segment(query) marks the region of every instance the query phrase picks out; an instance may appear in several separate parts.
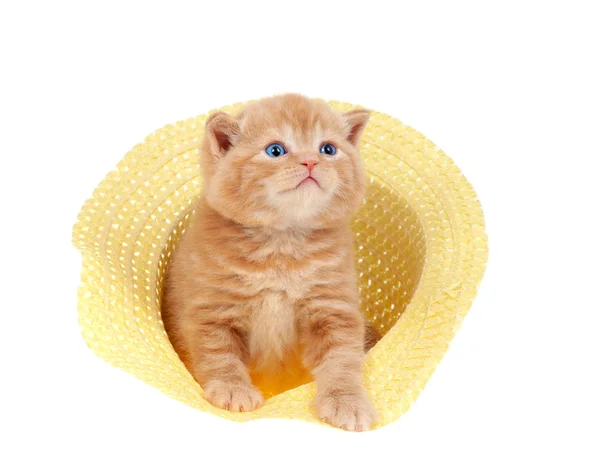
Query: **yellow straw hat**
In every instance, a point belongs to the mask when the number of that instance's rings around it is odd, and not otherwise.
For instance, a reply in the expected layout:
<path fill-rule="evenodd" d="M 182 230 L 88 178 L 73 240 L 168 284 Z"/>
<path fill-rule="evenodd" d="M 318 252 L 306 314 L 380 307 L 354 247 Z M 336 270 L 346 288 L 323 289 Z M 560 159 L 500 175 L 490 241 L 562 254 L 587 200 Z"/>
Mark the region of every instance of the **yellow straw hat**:
<path fill-rule="evenodd" d="M 361 149 L 369 182 L 367 196 L 353 227 L 356 235 L 356 256 L 363 313 L 380 327 L 385 336 L 367 355 L 363 379 L 380 417 L 374 427 L 386 425 L 404 413 L 419 395 L 444 353 L 472 302 L 484 271 L 487 258 L 487 240 L 482 212 L 475 193 L 453 162 L 427 138 L 388 115 L 373 113 L 362 139 Z M 82 333 L 88 345 L 100 357 L 192 407 L 237 421 L 261 418 L 290 418 L 319 422 L 310 405 L 316 390 L 312 382 L 268 398 L 263 407 L 253 412 L 233 413 L 214 407 L 203 399 L 202 391 L 176 355 L 163 328 L 160 311 L 163 277 L 171 252 L 188 223 L 193 201 L 201 190 L 199 147 L 207 114 L 161 128 L 132 149 L 98 187 L 82 209 L 73 232 L 74 245 L 82 252 L 83 262 L 78 308 Z M 341 111 L 351 109 L 352 105 L 331 101 L 330 106 Z M 230 114 L 242 110 L 243 104 L 222 108 Z"/>

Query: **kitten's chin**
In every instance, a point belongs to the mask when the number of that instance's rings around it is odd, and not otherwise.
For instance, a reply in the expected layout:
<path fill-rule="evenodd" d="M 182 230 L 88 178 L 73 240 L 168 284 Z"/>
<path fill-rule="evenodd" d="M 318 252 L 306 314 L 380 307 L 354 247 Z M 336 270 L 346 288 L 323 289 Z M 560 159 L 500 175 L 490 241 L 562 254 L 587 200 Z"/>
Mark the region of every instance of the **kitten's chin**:
<path fill-rule="evenodd" d="M 288 192 L 284 195 L 281 195 L 276 204 L 278 217 L 274 221 L 274 223 L 291 228 L 318 228 L 322 227 L 322 216 L 330 199 L 316 184 L 308 182 L 299 187 L 292 192 Z"/>
<path fill-rule="evenodd" d="M 320 187 L 318 183 L 312 179 L 306 179 L 292 189 L 284 191 L 272 187 L 264 197 L 262 204 L 257 205 L 249 200 L 235 203 L 229 199 L 222 198 L 221 194 L 214 188 L 208 188 L 205 194 L 205 200 L 209 207 L 223 217 L 243 226 L 272 228 L 281 231 L 298 229 L 305 230 L 322 229 L 340 224 L 342 216 L 339 211 L 328 211 L 328 207 L 332 204 L 334 191 Z"/>

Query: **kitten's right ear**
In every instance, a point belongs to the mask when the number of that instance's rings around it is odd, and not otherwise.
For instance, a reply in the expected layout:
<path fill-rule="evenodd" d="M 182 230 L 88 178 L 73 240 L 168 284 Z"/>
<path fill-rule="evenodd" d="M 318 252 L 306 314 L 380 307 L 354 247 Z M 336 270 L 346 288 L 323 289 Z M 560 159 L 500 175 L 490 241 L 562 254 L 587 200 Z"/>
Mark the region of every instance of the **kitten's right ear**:
<path fill-rule="evenodd" d="M 240 130 L 239 123 L 237 119 L 223 112 L 216 112 L 207 119 L 205 126 L 205 138 L 209 151 L 213 158 L 221 158 L 235 143 L 240 134 Z"/>
<path fill-rule="evenodd" d="M 342 115 L 347 129 L 347 138 L 349 142 L 355 146 L 359 146 L 360 138 L 369 119 L 371 112 L 365 109 L 360 108 L 358 109 L 354 109 L 347 112 Z"/>

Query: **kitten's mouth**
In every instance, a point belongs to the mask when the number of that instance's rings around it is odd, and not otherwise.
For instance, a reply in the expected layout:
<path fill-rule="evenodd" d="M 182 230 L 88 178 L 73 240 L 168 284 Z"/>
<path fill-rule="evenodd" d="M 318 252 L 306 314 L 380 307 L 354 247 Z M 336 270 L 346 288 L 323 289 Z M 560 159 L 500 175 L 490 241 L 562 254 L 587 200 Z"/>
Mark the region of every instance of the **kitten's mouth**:
<path fill-rule="evenodd" d="M 296 187 L 296 189 L 305 186 L 311 186 L 315 185 L 320 188 L 320 186 L 318 182 L 314 177 L 310 176 L 308 176 L 308 177 L 301 181 Z"/>

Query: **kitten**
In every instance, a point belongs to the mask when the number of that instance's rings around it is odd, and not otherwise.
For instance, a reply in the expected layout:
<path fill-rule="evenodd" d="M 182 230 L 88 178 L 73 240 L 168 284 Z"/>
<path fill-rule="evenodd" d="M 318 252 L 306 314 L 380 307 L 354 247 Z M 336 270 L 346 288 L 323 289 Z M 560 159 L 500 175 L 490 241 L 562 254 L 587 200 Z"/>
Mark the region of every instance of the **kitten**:
<path fill-rule="evenodd" d="M 320 418 L 337 427 L 356 431 L 369 429 L 377 416 L 360 381 L 364 350 L 380 338 L 372 326 L 366 327 L 360 311 L 353 259 L 353 236 L 349 223 L 365 194 L 366 182 L 358 148 L 360 137 L 370 113 L 359 108 L 339 115 L 322 102 L 291 94 L 256 101 L 235 117 L 218 111 L 207 119 L 201 159 L 205 187 L 189 227 L 169 265 L 162 310 L 165 327 L 178 354 L 203 389 L 206 399 L 216 406 L 234 411 L 249 411 L 262 405 L 263 397 L 251 379 L 282 375 L 298 357 L 317 383 L 315 406 Z"/>

